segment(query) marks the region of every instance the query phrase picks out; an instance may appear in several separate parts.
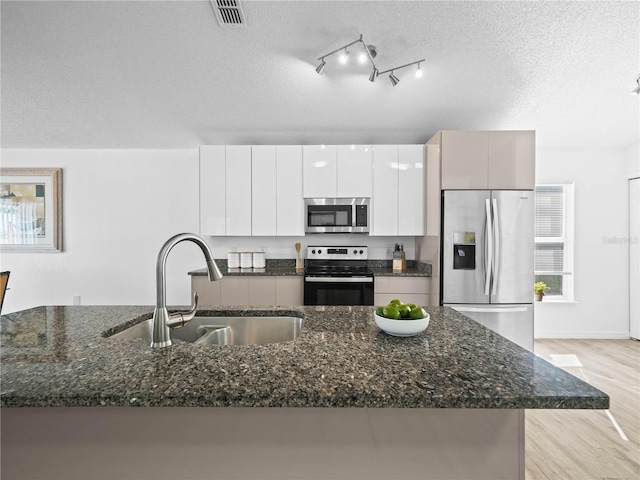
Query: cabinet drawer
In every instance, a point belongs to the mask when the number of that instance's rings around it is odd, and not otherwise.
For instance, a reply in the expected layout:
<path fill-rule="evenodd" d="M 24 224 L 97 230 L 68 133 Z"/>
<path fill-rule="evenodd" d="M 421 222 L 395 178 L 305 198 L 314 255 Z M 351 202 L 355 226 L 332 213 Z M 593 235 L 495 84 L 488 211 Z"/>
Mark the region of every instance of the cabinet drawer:
<path fill-rule="evenodd" d="M 198 292 L 200 306 L 218 306 L 222 305 L 233 306 L 271 306 L 275 305 L 298 306 L 303 304 L 303 277 L 296 276 L 226 276 L 219 281 L 210 282 L 206 276 L 191 276 L 192 293 Z"/>
<path fill-rule="evenodd" d="M 275 277 L 276 283 L 276 288 L 275 292 L 276 300 L 276 305 L 296 306 L 303 305 L 303 290 L 304 286 L 303 277 L 299 276 L 282 276 L 280 277 Z"/>
<path fill-rule="evenodd" d="M 428 277 L 375 277 L 375 294 L 384 293 L 412 293 L 429 294 L 430 278 Z"/>

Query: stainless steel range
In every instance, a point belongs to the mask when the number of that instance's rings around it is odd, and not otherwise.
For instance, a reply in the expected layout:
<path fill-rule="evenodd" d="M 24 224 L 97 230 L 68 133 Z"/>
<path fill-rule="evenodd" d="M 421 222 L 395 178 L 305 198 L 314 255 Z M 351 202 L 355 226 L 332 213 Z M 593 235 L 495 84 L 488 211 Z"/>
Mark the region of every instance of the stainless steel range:
<path fill-rule="evenodd" d="M 308 246 L 304 281 L 304 305 L 373 305 L 374 291 L 374 276 L 368 265 L 368 252 L 366 246 Z"/>

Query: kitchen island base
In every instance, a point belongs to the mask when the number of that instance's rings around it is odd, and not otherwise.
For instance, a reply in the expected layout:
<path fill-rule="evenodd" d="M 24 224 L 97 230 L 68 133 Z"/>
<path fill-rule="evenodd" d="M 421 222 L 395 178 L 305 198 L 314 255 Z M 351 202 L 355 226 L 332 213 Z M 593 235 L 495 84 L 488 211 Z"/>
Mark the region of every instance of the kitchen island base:
<path fill-rule="evenodd" d="M 68 407 L 64 408 L 3 408 L 1 412 L 2 456 L 2 476 L 7 479 L 170 479 L 296 479 L 348 480 L 403 479 L 524 479 L 524 409 L 374 408 L 153 407 Z"/>

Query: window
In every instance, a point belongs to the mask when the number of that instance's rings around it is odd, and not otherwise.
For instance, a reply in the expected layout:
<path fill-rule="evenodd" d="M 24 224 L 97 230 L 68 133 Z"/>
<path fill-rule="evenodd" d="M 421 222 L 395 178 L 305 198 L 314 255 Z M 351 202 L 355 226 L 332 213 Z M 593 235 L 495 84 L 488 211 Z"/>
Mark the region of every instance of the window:
<path fill-rule="evenodd" d="M 573 301 L 573 252 L 574 230 L 573 214 L 574 202 L 574 185 L 570 184 L 536 185 L 535 216 L 535 282 L 542 281 L 546 283 L 549 288 L 544 294 L 550 300 Z"/>

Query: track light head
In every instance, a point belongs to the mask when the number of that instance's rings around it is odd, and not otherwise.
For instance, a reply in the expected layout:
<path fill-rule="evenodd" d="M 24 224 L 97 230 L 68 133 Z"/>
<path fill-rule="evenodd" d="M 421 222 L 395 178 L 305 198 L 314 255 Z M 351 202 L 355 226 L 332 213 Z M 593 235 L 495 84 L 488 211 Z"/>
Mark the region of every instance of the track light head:
<path fill-rule="evenodd" d="M 316 68 L 316 72 L 320 75 L 322 75 L 324 71 L 326 63 L 325 63 L 324 59 L 322 59 L 320 65 Z"/>
<path fill-rule="evenodd" d="M 638 85 L 637 86 L 631 93 L 632 94 L 640 95 L 640 76 L 638 76 L 638 78 L 636 80 Z"/>
<path fill-rule="evenodd" d="M 350 53 L 346 48 L 345 48 L 343 53 L 339 56 L 339 62 L 342 64 L 346 64 L 348 60 Z"/>
<path fill-rule="evenodd" d="M 415 73 L 415 77 L 418 78 L 422 78 L 423 76 L 423 72 L 421 68 L 420 63 L 418 63 L 417 69 Z"/>
<path fill-rule="evenodd" d="M 375 82 L 376 78 L 378 75 L 378 70 L 375 68 L 374 68 L 369 78 L 370 83 L 371 82 Z"/>
<path fill-rule="evenodd" d="M 400 80 L 394 75 L 393 71 L 392 71 L 389 76 L 389 78 L 392 84 L 392 86 L 396 86 L 398 84 Z"/>
<path fill-rule="evenodd" d="M 359 63 L 363 64 L 370 58 L 371 60 L 376 57 L 377 53 L 377 50 L 375 46 L 371 45 L 364 45 L 363 43 L 364 50 L 358 57 Z"/>

